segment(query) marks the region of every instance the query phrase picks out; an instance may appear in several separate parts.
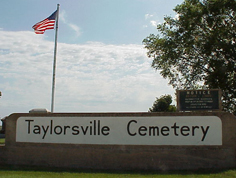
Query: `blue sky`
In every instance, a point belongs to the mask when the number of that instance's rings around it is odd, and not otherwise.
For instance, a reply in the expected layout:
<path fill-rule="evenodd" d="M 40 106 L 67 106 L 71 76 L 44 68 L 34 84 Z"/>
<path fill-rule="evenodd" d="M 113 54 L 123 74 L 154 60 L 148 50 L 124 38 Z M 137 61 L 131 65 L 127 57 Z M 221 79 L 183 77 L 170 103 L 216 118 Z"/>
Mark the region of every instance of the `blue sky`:
<path fill-rule="evenodd" d="M 152 105 L 156 97 L 166 94 L 170 94 L 174 97 L 174 89 L 168 85 L 168 81 L 162 78 L 159 73 L 150 67 L 152 60 L 146 56 L 146 51 L 143 47 L 142 40 L 152 33 L 157 34 L 156 25 L 163 22 L 164 15 L 176 16 L 172 9 L 178 4 L 182 4 L 183 0 L 85 0 L 40 0 L 9 0 L 0 2 L 0 90 L 3 96 L 0 99 L 0 118 L 16 112 L 27 112 L 33 108 L 46 108 L 50 110 L 51 102 L 51 88 L 54 39 L 54 30 L 48 30 L 42 35 L 35 35 L 31 26 L 51 15 L 56 9 L 58 3 L 60 6 L 58 40 L 57 68 L 56 73 L 55 107 L 54 112 L 139 112 L 147 111 Z"/>

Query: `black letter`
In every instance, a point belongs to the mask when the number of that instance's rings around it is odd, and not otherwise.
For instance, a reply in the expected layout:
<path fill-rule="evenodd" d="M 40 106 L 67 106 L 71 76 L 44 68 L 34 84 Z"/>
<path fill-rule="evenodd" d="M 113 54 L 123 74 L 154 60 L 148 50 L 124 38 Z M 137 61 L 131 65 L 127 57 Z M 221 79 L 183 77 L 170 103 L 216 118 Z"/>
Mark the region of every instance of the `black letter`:
<path fill-rule="evenodd" d="M 179 126 L 176 126 L 176 122 L 171 128 L 175 129 L 174 130 L 174 131 L 175 136 L 179 136 L 178 135 L 176 131 L 178 127 L 179 129 Z"/>
<path fill-rule="evenodd" d="M 26 120 L 24 121 L 28 122 L 28 134 L 30 134 L 30 122 L 35 120 Z"/>
<path fill-rule="evenodd" d="M 199 126 L 192 126 L 192 136 L 196 135 L 195 134 L 195 130 L 196 128 L 199 129 Z"/>
<path fill-rule="evenodd" d="M 50 134 L 52 135 L 53 124 L 53 120 L 51 120 L 50 125 Z"/>
<path fill-rule="evenodd" d="M 34 134 L 41 134 L 41 130 L 39 125 L 35 125 L 34 127 L 35 129 L 33 131 Z"/>
<path fill-rule="evenodd" d="M 186 131 L 190 131 L 190 128 L 188 126 L 185 126 L 181 127 L 181 134 L 184 136 L 188 136 L 190 134 L 188 133 L 185 134 L 184 132 Z"/>
<path fill-rule="evenodd" d="M 205 131 L 203 126 L 201 126 L 202 132 L 203 132 L 203 136 L 201 141 L 204 141 L 205 138 L 210 127 L 211 126 L 207 126 Z"/>
<path fill-rule="evenodd" d="M 54 127 L 54 133 L 58 135 L 62 133 L 62 127 L 58 125 Z M 56 132 L 57 128 L 61 129 L 58 131 L 60 132 Z"/>
<path fill-rule="evenodd" d="M 161 128 L 161 132 L 163 136 L 168 136 L 170 134 L 168 133 L 163 133 L 167 131 L 169 132 L 169 127 L 165 126 L 164 126 Z"/>
<path fill-rule="evenodd" d="M 44 131 L 44 135 L 43 135 L 42 139 L 44 139 L 47 133 L 49 126 L 48 126 L 45 128 L 42 124 L 42 130 Z"/>
<path fill-rule="evenodd" d="M 136 120 L 132 120 L 128 123 L 127 128 L 127 130 L 129 135 L 134 136 L 137 134 L 135 133 L 132 134 L 129 129 L 131 122 L 133 122 L 137 123 L 137 121 Z"/>
<path fill-rule="evenodd" d="M 105 127 L 102 127 L 101 131 L 103 135 L 107 136 L 108 135 L 109 135 L 110 128 L 107 126 L 103 126 Z M 107 133 L 104 132 L 108 131 L 107 132 Z"/>
<path fill-rule="evenodd" d="M 75 135 L 78 135 L 79 133 L 79 126 L 73 126 L 72 129 L 74 132 L 71 134 Z"/>
<path fill-rule="evenodd" d="M 71 127 L 69 126 L 64 126 L 64 135 L 66 135 L 66 129 Z"/>
<path fill-rule="evenodd" d="M 84 130 L 84 126 L 81 126 L 82 131 L 85 136 L 87 132 L 89 126 L 86 126 Z"/>
<path fill-rule="evenodd" d="M 153 133 L 153 136 L 155 136 L 155 130 L 156 130 L 156 135 L 159 136 L 159 127 L 158 127 L 157 126 L 155 127 L 155 126 L 151 126 L 149 127 L 149 136 L 152 136 L 152 133 Z M 152 131 L 152 132 L 151 132 Z"/>
<path fill-rule="evenodd" d="M 147 131 L 147 128 L 145 126 L 141 126 L 139 129 L 139 133 L 141 136 L 145 136 L 146 134 L 147 133 L 145 131 Z M 143 131 L 145 132 L 146 133 L 140 133 Z"/>

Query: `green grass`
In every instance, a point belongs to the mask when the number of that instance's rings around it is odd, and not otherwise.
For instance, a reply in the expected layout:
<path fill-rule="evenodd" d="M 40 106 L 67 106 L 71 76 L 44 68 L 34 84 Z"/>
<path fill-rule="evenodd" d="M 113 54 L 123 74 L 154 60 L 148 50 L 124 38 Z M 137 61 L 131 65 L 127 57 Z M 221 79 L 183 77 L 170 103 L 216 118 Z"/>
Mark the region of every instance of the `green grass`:
<path fill-rule="evenodd" d="M 5 138 L 0 138 L 0 144 L 5 144 Z"/>
<path fill-rule="evenodd" d="M 0 138 L 0 144 L 5 144 L 5 138 Z M 0 131 L 2 128 L 2 126 L 0 126 Z M 1 177 L 1 176 L 0 175 L 0 177 Z"/>
<path fill-rule="evenodd" d="M 145 171 L 101 171 L 89 170 L 67 169 L 44 168 L 30 167 L 20 167 L 4 166 L 0 166 L 0 177 L 3 178 L 59 178 L 114 178 L 231 178 L 236 177 L 236 169 L 219 171 L 215 170 L 190 171 L 186 171 L 164 172 L 155 172 L 153 171 L 149 172 Z"/>

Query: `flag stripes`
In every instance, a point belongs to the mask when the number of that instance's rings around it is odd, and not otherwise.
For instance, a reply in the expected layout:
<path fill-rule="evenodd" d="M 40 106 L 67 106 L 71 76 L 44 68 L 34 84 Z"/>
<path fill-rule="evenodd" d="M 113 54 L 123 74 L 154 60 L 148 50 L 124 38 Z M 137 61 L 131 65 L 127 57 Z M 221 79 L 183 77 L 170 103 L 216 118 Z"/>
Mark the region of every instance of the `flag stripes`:
<path fill-rule="evenodd" d="M 36 34 L 42 34 L 46 31 L 44 30 L 54 29 L 55 21 L 57 14 L 57 9 L 52 15 L 45 19 L 37 23 L 32 27 L 34 30 Z"/>

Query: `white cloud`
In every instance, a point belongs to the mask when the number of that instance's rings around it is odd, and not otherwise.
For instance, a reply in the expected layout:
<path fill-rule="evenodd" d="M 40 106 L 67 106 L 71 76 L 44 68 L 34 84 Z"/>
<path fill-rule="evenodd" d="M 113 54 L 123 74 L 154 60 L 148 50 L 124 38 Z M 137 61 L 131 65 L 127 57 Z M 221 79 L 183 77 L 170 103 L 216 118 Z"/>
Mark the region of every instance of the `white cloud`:
<path fill-rule="evenodd" d="M 65 23 L 66 21 L 66 14 L 65 10 L 61 10 L 63 11 L 60 11 L 59 17 L 61 21 Z"/>
<path fill-rule="evenodd" d="M 161 76 L 150 67 L 152 60 L 147 58 L 145 49 L 140 45 L 108 45 L 101 43 L 91 42 L 86 44 L 70 44 L 58 43 L 56 78 L 55 103 L 55 112 L 98 112 L 147 111 L 152 104 L 156 97 L 165 94 L 174 94 L 173 90 Z M 54 42 L 46 41 L 43 35 L 37 35 L 32 32 L 14 32 L 0 31 L 1 40 L 0 43 L 0 90 L 3 96 L 0 99 L 0 117 L 3 117 L 14 112 L 27 112 L 33 108 L 45 108 L 50 109 L 51 101 L 51 90 L 52 70 L 53 52 Z"/>
<path fill-rule="evenodd" d="M 150 21 L 151 25 L 156 27 L 157 26 L 157 22 L 153 20 Z"/>
<path fill-rule="evenodd" d="M 67 18 L 66 11 L 64 10 L 63 9 L 60 13 L 60 18 L 59 18 L 63 23 L 67 25 L 76 33 L 76 37 L 79 37 L 81 35 L 81 31 L 80 27 L 75 24 L 68 21 Z"/>
<path fill-rule="evenodd" d="M 146 20 L 154 16 L 150 14 L 145 14 L 145 18 Z"/>
<path fill-rule="evenodd" d="M 148 21 L 149 24 L 147 24 L 143 25 L 143 28 L 148 28 L 149 26 L 154 27 L 155 27 L 159 24 L 161 23 L 157 21 L 159 20 L 156 20 L 159 18 L 155 15 L 151 14 L 145 14 L 145 20 Z"/>
<path fill-rule="evenodd" d="M 79 27 L 77 25 L 70 23 L 68 24 L 71 28 L 72 29 L 75 31 L 77 37 L 81 35 L 81 31 Z"/>

